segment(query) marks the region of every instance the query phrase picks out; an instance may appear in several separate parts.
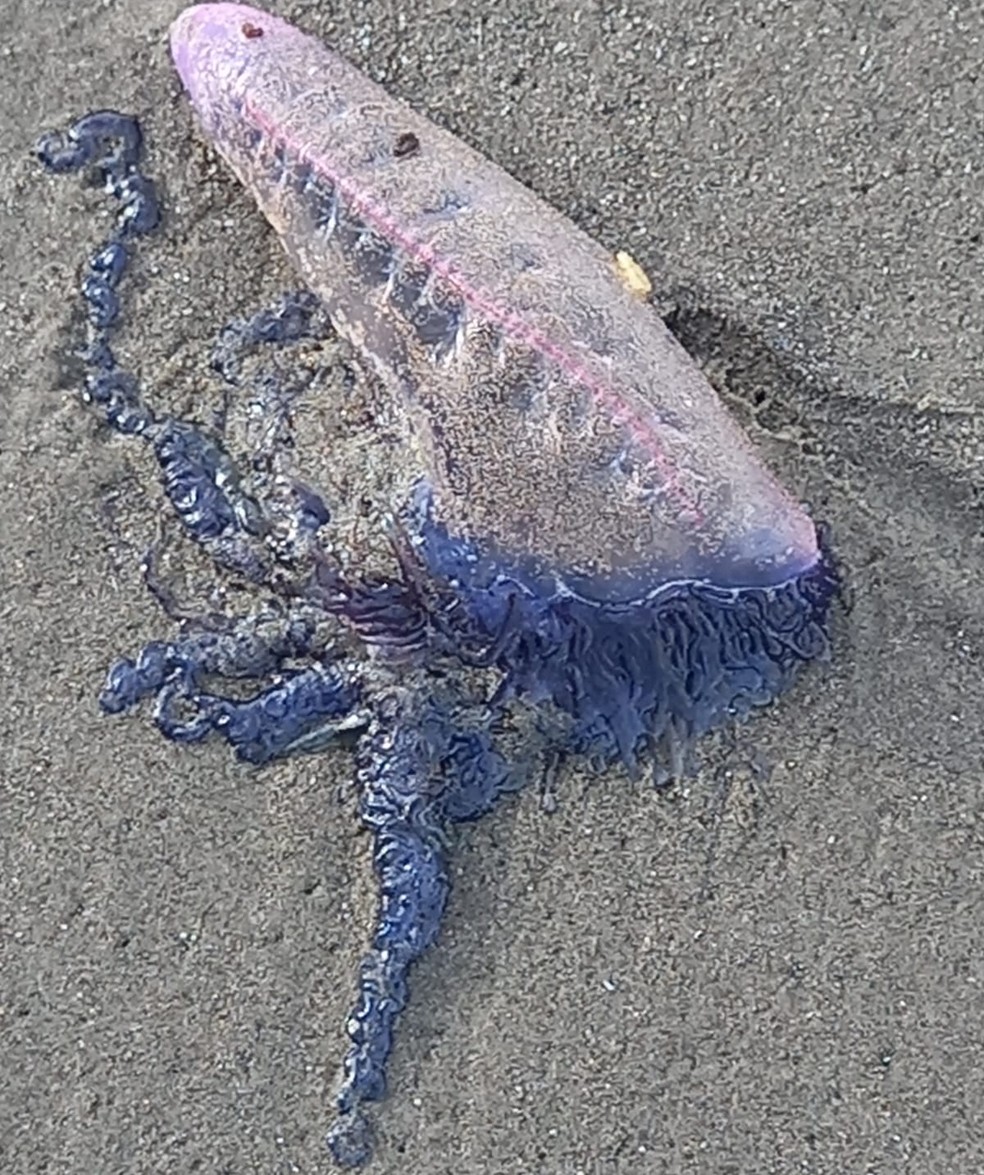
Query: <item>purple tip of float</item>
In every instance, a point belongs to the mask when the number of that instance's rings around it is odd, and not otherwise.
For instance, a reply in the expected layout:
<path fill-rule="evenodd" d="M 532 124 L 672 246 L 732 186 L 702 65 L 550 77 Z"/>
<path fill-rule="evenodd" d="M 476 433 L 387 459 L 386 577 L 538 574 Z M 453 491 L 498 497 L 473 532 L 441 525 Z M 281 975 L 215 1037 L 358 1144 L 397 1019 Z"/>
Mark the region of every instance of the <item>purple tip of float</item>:
<path fill-rule="evenodd" d="M 303 34 L 283 20 L 250 6 L 230 3 L 197 4 L 182 11 L 171 25 L 169 38 L 172 58 L 176 69 L 195 107 L 202 111 L 216 96 L 215 87 L 233 83 L 245 51 L 265 37 L 299 37 Z"/>

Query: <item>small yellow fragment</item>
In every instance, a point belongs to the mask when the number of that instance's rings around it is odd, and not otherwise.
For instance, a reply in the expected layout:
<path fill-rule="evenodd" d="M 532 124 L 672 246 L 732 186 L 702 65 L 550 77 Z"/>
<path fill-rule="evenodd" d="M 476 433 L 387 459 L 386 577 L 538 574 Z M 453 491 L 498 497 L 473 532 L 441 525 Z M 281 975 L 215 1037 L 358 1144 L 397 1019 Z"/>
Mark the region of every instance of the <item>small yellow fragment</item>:
<path fill-rule="evenodd" d="M 641 300 L 646 300 L 652 291 L 652 284 L 646 273 L 630 254 L 624 251 L 618 251 L 615 255 L 615 265 L 618 276 L 625 288 L 633 295 Z"/>

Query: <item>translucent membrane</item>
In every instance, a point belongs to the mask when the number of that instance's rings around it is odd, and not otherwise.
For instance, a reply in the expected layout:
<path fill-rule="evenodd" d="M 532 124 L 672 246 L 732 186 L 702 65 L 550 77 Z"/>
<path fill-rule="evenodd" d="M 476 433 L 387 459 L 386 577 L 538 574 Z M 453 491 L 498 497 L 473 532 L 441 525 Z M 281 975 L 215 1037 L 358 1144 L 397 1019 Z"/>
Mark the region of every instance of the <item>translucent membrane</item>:
<path fill-rule="evenodd" d="M 268 14 L 230 3 L 187 9 L 171 29 L 174 60 L 206 132 L 256 199 L 307 285 L 324 300 L 335 325 L 370 361 L 409 416 L 430 491 L 434 522 L 481 556 L 554 576 L 598 601 L 640 597 L 668 582 L 688 580 L 735 588 L 780 586 L 808 572 L 819 560 L 816 530 L 808 516 L 765 468 L 696 365 L 651 308 L 627 289 L 610 254 L 489 160 L 389 95 L 324 45 Z"/>

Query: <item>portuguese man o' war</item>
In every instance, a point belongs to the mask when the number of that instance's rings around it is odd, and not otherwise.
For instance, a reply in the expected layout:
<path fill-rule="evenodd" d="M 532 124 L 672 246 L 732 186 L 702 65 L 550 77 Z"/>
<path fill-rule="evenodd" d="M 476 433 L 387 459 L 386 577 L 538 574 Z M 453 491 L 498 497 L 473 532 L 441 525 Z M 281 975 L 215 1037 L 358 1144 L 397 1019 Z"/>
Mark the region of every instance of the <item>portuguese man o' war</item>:
<path fill-rule="evenodd" d="M 435 939 L 448 897 L 447 827 L 480 816 L 564 754 L 651 772 L 657 783 L 681 775 L 697 737 L 775 699 L 805 664 L 825 655 L 836 572 L 815 523 L 766 469 L 701 372 L 626 276 L 626 266 L 486 158 L 404 105 L 313 38 L 275 17 L 242 5 L 219 3 L 188 8 L 171 26 L 171 55 L 204 133 L 256 200 L 307 289 L 225 332 L 212 367 L 229 386 L 240 386 L 237 348 L 285 347 L 332 329 L 351 345 L 403 423 L 413 489 L 391 505 L 390 571 L 351 575 L 332 544 L 332 509 L 319 487 L 279 478 L 277 493 L 236 463 L 216 431 L 155 412 L 110 346 L 120 310 L 118 289 L 135 239 L 156 227 L 159 211 L 153 185 L 140 169 L 141 131 L 133 118 L 102 110 L 39 142 L 38 155 L 51 172 L 96 169 L 120 207 L 116 228 L 90 262 L 81 286 L 88 317 L 83 397 L 115 431 L 147 440 L 156 458 L 166 496 L 187 533 L 227 572 L 264 589 L 274 601 L 250 616 L 211 618 L 112 666 L 100 703 L 118 713 L 152 697 L 161 732 L 181 742 L 219 735 L 246 761 L 258 764 L 346 739 L 355 742 L 361 819 L 373 838 L 379 900 L 371 947 L 363 960 L 328 1148 L 340 1166 L 361 1166 L 372 1153 L 366 1104 L 382 1097 L 395 1023 L 408 999 L 408 970 Z M 264 401 L 273 415 L 308 386 L 285 391 L 270 380 Z M 253 698 L 216 691 L 223 678 L 260 681 Z"/>

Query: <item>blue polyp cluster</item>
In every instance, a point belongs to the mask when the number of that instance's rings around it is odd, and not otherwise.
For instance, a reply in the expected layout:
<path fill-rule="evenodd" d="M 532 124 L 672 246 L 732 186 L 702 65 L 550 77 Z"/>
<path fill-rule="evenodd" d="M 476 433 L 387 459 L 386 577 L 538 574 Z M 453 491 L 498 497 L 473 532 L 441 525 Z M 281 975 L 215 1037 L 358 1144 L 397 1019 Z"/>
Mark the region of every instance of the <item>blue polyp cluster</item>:
<path fill-rule="evenodd" d="M 318 663 L 288 674 L 281 682 L 262 691 L 257 697 L 242 702 L 188 687 L 185 681 L 173 681 L 159 691 L 154 717 L 163 734 L 177 742 L 198 742 L 214 732 L 226 740 L 242 760 L 259 766 L 296 753 L 309 753 L 329 746 L 343 733 L 354 728 L 353 717 L 361 697 L 359 687 L 329 665 Z M 177 712 L 182 705 L 193 707 L 194 717 L 182 718 Z M 364 719 L 357 718 L 358 724 L 365 725 Z"/>
<path fill-rule="evenodd" d="M 91 113 L 78 120 L 63 133 L 55 132 L 43 135 L 36 145 L 36 154 L 46 168 L 53 173 L 75 172 L 90 167 L 96 170 L 108 191 L 122 206 L 117 231 L 120 238 L 148 233 L 158 226 L 160 211 L 153 182 L 138 170 L 142 148 L 142 132 L 136 118 L 106 110 Z"/>
<path fill-rule="evenodd" d="M 485 660 L 504 672 L 503 694 L 523 695 L 534 702 L 550 701 L 574 719 L 568 736 L 570 751 L 591 757 L 599 766 L 620 760 L 635 775 L 641 757 L 651 758 L 657 783 L 679 776 L 690 748 L 700 735 L 775 699 L 788 686 L 801 666 L 828 654 L 828 609 L 840 585 L 831 557 L 822 543 L 816 564 L 798 577 L 772 587 L 722 588 L 706 581 L 675 581 L 637 600 L 609 604 L 574 595 L 550 570 L 510 567 L 503 558 L 480 553 L 474 543 L 452 537 L 432 519 L 427 494 L 422 492 L 412 511 L 417 551 L 432 576 L 447 583 L 464 613 L 452 622 L 451 640 L 485 652 Z"/>
<path fill-rule="evenodd" d="M 246 318 L 233 320 L 223 329 L 213 350 L 211 366 L 229 386 L 238 386 L 241 380 L 243 358 L 248 351 L 257 346 L 275 344 L 283 345 L 303 340 L 325 338 L 329 330 L 323 305 L 315 295 L 307 291 L 290 291 L 280 296 L 275 304 Z"/>
<path fill-rule="evenodd" d="M 144 432 L 153 422 L 153 416 L 141 405 L 135 378 L 118 366 L 110 346 L 110 333 L 120 314 L 117 288 L 129 262 L 128 243 L 131 238 L 152 232 L 159 224 L 160 210 L 153 182 L 139 171 L 143 135 L 136 119 L 112 111 L 98 111 L 81 118 L 64 132 L 47 133 L 36 144 L 36 155 L 49 171 L 60 174 L 87 169 L 93 171 L 106 191 L 121 207 L 111 236 L 90 258 L 81 286 L 90 327 L 88 347 L 81 354 L 86 370 L 86 398 L 101 408 L 108 423 L 118 432 L 129 434 Z"/>
<path fill-rule="evenodd" d="M 232 320 L 223 329 L 213 349 L 209 366 L 231 388 L 242 390 L 244 359 L 260 347 L 284 348 L 302 341 L 322 341 L 331 335 L 332 328 L 323 304 L 309 291 L 297 290 L 281 294 L 272 305 L 245 318 Z M 253 469 L 265 468 L 270 462 L 279 443 L 289 447 L 293 442 L 289 423 L 292 411 L 298 399 L 308 393 L 321 372 L 320 367 L 293 369 L 262 370 L 248 381 L 251 415 L 263 423 L 265 438 L 252 454 Z M 281 548 L 288 560 L 301 554 L 310 555 L 310 541 L 319 529 L 330 521 L 330 512 L 320 495 L 311 487 L 292 480 L 288 524 L 284 529 L 290 534 L 285 540 L 281 533 Z"/>

